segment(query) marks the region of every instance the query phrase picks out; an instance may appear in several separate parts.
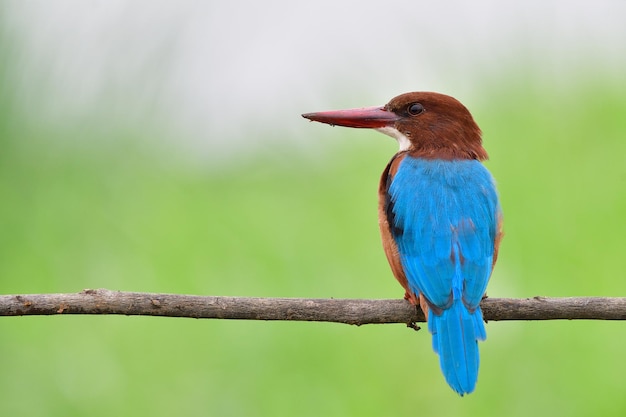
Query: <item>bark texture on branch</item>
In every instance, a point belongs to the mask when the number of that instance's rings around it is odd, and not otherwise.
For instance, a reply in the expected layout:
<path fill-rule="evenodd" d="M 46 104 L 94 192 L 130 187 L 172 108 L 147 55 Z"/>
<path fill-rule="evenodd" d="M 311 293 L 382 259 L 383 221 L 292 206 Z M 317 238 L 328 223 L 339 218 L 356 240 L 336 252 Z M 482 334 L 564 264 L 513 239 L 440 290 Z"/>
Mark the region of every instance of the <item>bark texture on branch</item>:
<path fill-rule="evenodd" d="M 423 313 L 404 300 L 393 299 L 375 300 L 347 299 L 258 298 L 123 292 L 99 289 L 83 291 L 79 293 L 57 294 L 0 295 L 0 316 L 75 314 L 104 314 L 226 319 L 263 320 L 318 321 L 352 324 L 413 323 L 425 321 Z M 486 298 L 481 303 L 484 319 L 488 321 L 507 320 L 543 320 L 566 319 L 626 320 L 626 298 L 580 297 L 556 298 L 535 297 L 526 299 Z"/>

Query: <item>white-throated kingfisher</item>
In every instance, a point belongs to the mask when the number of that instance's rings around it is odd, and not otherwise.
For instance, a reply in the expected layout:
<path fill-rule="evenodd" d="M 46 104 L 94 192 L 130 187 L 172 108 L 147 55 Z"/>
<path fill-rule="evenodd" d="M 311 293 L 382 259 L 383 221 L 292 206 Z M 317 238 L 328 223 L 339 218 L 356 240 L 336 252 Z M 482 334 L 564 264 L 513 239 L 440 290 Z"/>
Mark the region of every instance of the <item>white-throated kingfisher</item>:
<path fill-rule="evenodd" d="M 307 119 L 332 125 L 374 129 L 397 139 L 400 151 L 394 155 L 382 174 L 379 187 L 379 223 L 384 250 L 394 275 L 405 290 L 405 298 L 415 305 L 419 304 L 426 317 L 434 350 L 439 356 L 441 369 L 448 384 L 460 395 L 474 392 L 479 366 L 478 341 L 487 337 L 479 303 L 484 295 L 497 255 L 502 232 L 502 214 L 493 178 L 481 162 L 489 157 L 482 145 L 481 131 L 466 107 L 452 97 L 434 92 L 412 92 L 395 97 L 385 106 L 303 114 Z"/>

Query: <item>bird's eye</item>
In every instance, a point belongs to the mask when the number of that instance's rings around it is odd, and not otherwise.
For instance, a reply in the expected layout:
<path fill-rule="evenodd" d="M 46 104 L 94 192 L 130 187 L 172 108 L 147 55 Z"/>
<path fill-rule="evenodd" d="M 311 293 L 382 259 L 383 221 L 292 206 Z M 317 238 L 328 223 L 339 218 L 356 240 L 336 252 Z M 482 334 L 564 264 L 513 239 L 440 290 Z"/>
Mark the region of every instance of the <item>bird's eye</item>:
<path fill-rule="evenodd" d="M 424 108 L 422 104 L 418 103 L 411 103 L 407 108 L 408 113 L 413 116 L 420 115 L 423 111 L 424 113 Z"/>

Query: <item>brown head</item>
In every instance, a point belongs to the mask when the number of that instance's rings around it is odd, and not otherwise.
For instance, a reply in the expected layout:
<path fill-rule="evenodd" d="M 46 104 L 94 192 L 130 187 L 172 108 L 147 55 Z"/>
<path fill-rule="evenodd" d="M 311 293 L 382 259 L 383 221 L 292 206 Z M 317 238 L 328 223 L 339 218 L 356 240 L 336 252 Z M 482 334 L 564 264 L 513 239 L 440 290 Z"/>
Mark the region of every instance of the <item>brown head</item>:
<path fill-rule="evenodd" d="M 481 132 L 467 108 L 453 97 L 433 92 L 413 92 L 397 96 L 384 106 L 303 114 L 302 116 L 310 120 L 335 125 L 358 128 L 372 128 L 393 137 L 399 142 L 400 150 L 409 152 L 412 156 L 430 159 L 470 159 L 485 160 L 488 156 L 482 145 Z"/>

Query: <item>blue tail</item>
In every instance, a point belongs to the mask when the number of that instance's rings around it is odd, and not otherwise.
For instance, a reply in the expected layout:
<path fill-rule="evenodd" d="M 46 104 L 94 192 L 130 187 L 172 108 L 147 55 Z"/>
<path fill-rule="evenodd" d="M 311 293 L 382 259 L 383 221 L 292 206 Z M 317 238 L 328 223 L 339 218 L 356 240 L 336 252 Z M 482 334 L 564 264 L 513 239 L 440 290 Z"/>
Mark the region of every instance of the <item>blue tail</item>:
<path fill-rule="evenodd" d="M 479 359 L 478 340 L 486 340 L 486 334 L 482 314 L 479 306 L 474 312 L 470 313 L 460 299 L 456 299 L 450 308 L 443 311 L 441 315 L 436 315 L 431 309 L 428 319 L 428 328 L 433 338 L 433 348 L 439 356 L 441 369 L 448 384 L 460 395 L 468 394 L 474 391 L 478 375 Z"/>

